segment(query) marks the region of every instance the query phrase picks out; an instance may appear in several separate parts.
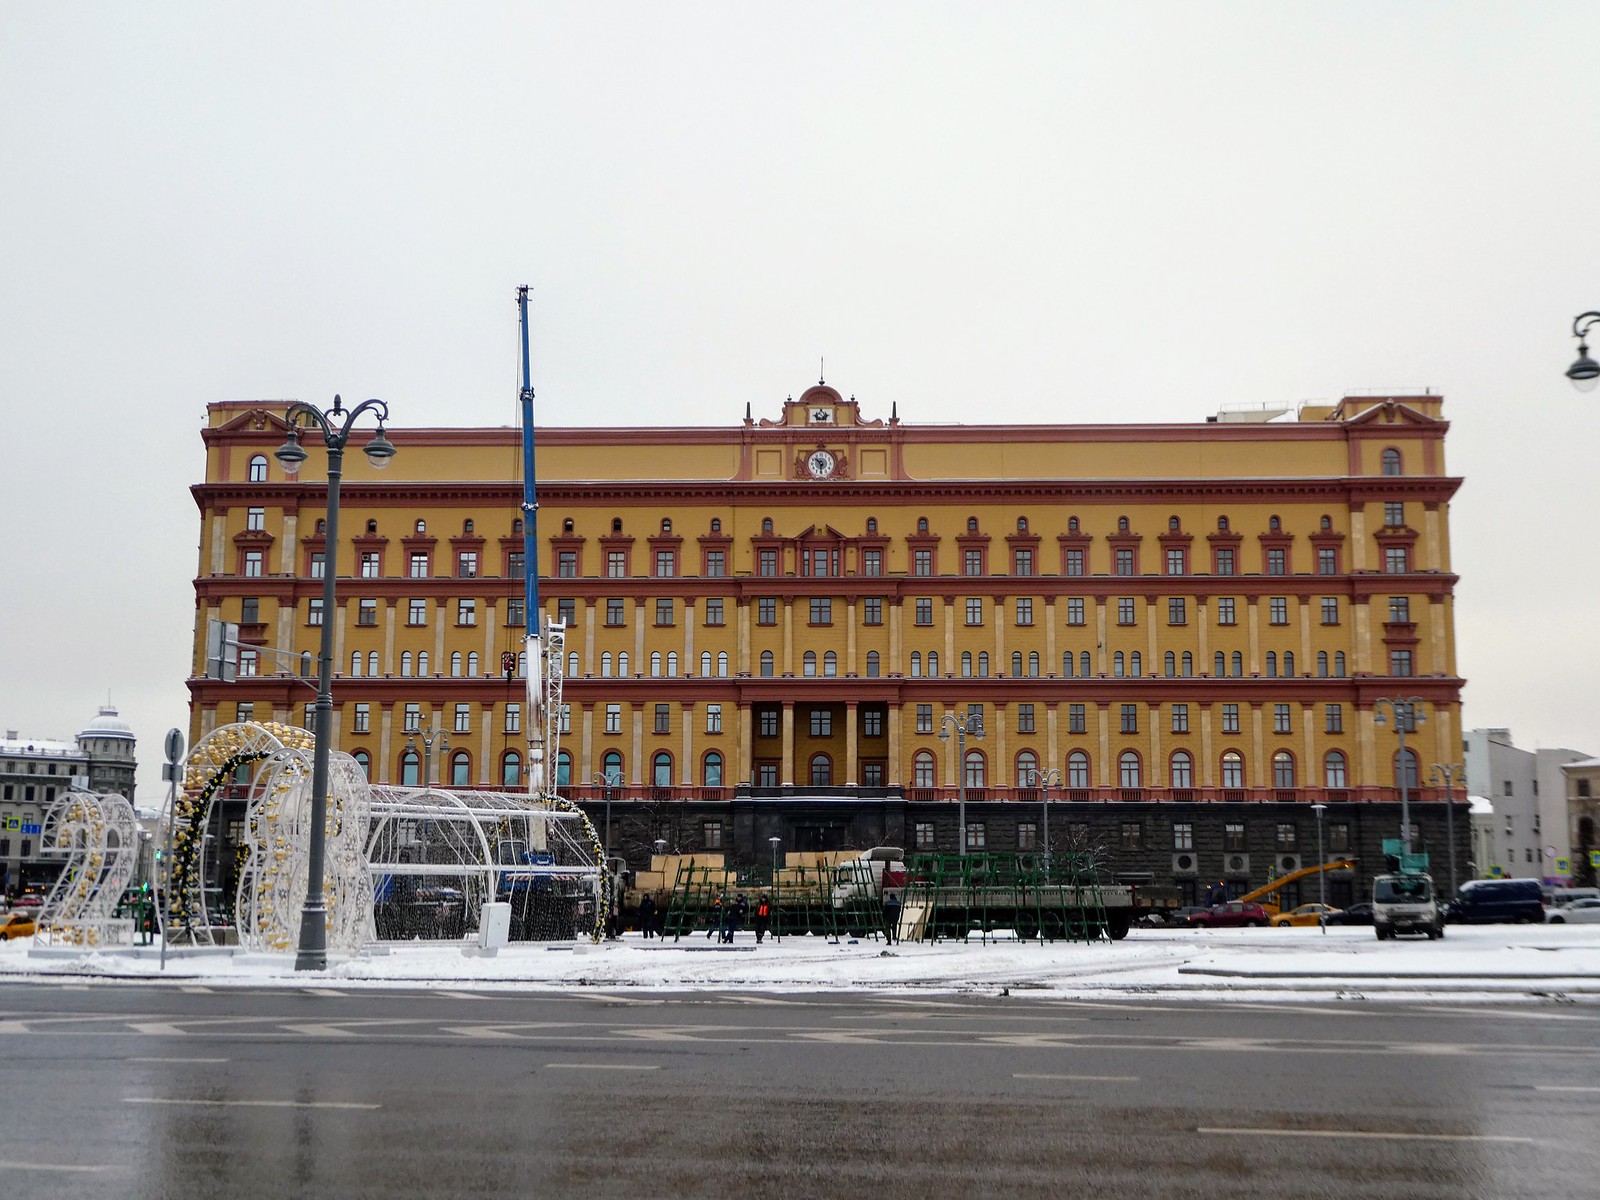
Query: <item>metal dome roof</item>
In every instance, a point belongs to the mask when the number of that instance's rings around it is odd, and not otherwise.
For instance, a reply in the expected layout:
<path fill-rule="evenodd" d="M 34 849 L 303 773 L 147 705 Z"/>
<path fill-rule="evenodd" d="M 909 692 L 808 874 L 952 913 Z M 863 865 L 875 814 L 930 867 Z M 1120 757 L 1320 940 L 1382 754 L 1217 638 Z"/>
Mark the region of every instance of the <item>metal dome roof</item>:
<path fill-rule="evenodd" d="M 119 717 L 118 711 L 114 706 L 107 704 L 100 707 L 98 716 L 85 727 L 78 735 L 79 739 L 87 737 L 135 739 L 130 726 Z"/>

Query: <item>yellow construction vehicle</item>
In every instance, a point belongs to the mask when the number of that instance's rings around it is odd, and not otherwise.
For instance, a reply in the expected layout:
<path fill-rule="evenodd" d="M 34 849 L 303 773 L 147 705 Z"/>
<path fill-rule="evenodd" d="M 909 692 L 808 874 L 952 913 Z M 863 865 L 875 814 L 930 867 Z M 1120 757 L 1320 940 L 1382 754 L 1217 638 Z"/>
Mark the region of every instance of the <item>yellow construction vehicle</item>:
<path fill-rule="evenodd" d="M 1275 894 L 1282 887 L 1304 878 L 1326 871 L 1353 869 L 1358 864 L 1355 858 L 1342 858 L 1302 868 L 1279 877 L 1262 887 L 1236 898 L 1240 902 L 1259 902 L 1271 917 L 1277 915 L 1280 910 L 1276 903 L 1262 898 Z"/>

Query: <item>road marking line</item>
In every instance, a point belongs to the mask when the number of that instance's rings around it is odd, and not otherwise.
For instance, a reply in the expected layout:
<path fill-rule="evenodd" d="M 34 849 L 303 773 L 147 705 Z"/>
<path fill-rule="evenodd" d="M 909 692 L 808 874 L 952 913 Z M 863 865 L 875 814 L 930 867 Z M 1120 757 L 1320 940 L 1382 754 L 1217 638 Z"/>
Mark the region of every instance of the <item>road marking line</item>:
<path fill-rule="evenodd" d="M 630 1064 L 570 1063 L 546 1063 L 545 1069 L 600 1070 L 620 1070 L 651 1071 L 660 1070 L 660 1065 Z"/>
<path fill-rule="evenodd" d="M 1108 1075 L 1064 1074 L 1027 1073 L 1013 1073 L 1013 1078 L 1020 1079 L 1074 1081 L 1097 1082 L 1138 1082 L 1140 1077 L 1136 1076 Z"/>
<path fill-rule="evenodd" d="M 306 987 L 298 990 L 303 994 L 341 998 L 347 996 L 347 993 L 336 989 L 321 987 Z"/>
<path fill-rule="evenodd" d="M 1534 1091 L 1593 1093 L 1600 1092 L 1600 1086 L 1562 1085 L 1534 1085 Z"/>
<path fill-rule="evenodd" d="M 0 1170 L 25 1170 L 49 1172 L 88 1173 L 111 1171 L 121 1169 L 117 1164 L 98 1165 L 56 1164 L 27 1162 L 8 1160 L 0 1160 Z"/>
<path fill-rule="evenodd" d="M 443 996 L 457 999 L 478 1000 L 485 1000 L 491 998 L 483 994 L 466 991 L 442 990 L 429 993 L 430 996 Z"/>
<path fill-rule="evenodd" d="M 220 1057 L 165 1057 L 146 1056 L 142 1057 L 130 1057 L 125 1061 L 137 1063 L 168 1064 L 215 1064 L 228 1063 L 231 1059 Z"/>
<path fill-rule="evenodd" d="M 1272 1137 L 1300 1137 L 1457 1142 L 1485 1142 L 1534 1144 L 1533 1138 L 1496 1135 L 1464 1134 L 1439 1134 L 1403 1132 L 1259 1128 L 1199 1127 L 1195 1132 L 1203 1134 Z"/>
<path fill-rule="evenodd" d="M 191 994 L 212 994 L 215 990 L 207 986 L 195 985 L 188 985 L 180 988 L 180 992 Z"/>
<path fill-rule="evenodd" d="M 349 1102 L 312 1102 L 285 1100 L 218 1100 L 193 1098 L 123 1097 L 125 1103 L 184 1106 L 287 1108 L 296 1109 L 338 1109 L 375 1110 L 383 1108 L 381 1104 Z"/>

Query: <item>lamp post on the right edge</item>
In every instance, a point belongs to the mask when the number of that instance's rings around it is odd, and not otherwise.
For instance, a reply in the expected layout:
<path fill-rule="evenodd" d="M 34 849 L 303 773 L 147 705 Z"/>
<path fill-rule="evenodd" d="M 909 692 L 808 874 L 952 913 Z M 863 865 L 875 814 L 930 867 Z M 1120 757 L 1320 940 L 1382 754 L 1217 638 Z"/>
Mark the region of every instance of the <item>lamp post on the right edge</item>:
<path fill-rule="evenodd" d="M 1590 311 L 1581 314 L 1573 320 L 1573 336 L 1579 339 L 1579 357 L 1565 372 L 1566 376 L 1580 392 L 1591 392 L 1600 382 L 1600 363 L 1589 356 L 1586 338 L 1588 333 L 1600 320 L 1600 312 Z"/>

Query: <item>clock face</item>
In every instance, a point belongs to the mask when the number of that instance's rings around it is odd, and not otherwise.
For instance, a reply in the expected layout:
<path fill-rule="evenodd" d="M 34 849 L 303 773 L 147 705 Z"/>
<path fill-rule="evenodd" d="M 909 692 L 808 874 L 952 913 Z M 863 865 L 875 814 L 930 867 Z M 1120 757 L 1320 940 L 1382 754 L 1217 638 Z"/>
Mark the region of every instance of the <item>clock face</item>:
<path fill-rule="evenodd" d="M 811 476 L 819 479 L 829 477 L 834 471 L 836 464 L 834 456 L 828 451 L 820 449 L 810 454 L 806 461 L 807 468 Z"/>

